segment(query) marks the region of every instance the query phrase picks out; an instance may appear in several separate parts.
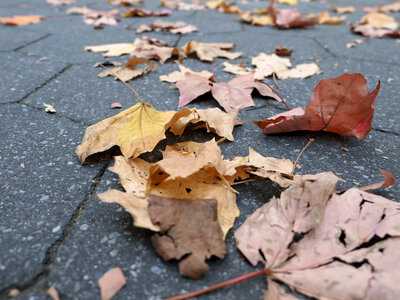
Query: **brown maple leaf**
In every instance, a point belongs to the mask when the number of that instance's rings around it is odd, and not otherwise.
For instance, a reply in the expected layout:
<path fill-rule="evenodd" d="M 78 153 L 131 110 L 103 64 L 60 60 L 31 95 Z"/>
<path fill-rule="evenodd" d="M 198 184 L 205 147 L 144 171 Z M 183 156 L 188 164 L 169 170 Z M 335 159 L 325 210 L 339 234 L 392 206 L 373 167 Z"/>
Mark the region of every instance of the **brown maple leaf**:
<path fill-rule="evenodd" d="M 227 250 L 223 238 L 223 233 L 217 221 L 217 200 L 204 200 L 198 199 L 195 201 L 184 199 L 174 199 L 150 195 L 148 200 L 149 204 L 148 209 L 152 222 L 160 227 L 160 234 L 157 233 L 153 235 L 152 240 L 153 245 L 164 260 L 179 259 L 179 271 L 181 275 L 196 279 L 200 278 L 210 267 L 204 261 L 212 256 L 223 258 L 226 254 Z"/>
<path fill-rule="evenodd" d="M 185 55 L 195 54 L 200 60 L 205 61 L 212 62 L 215 58 L 220 57 L 231 59 L 235 59 L 241 56 L 243 54 L 240 52 L 230 52 L 226 51 L 235 47 L 235 44 L 229 43 L 207 43 L 192 41 L 190 41 L 181 48 Z"/>
<path fill-rule="evenodd" d="M 181 21 L 173 22 L 164 21 L 157 19 L 151 25 L 141 24 L 136 31 L 136 33 L 142 33 L 148 31 L 164 31 L 176 34 L 184 34 L 189 33 L 195 31 L 197 31 L 197 27 L 193 25 L 189 25 L 184 22 Z"/>
<path fill-rule="evenodd" d="M 167 9 L 164 9 L 160 11 L 153 11 L 145 9 L 129 8 L 123 13 L 121 13 L 121 16 L 125 18 L 136 17 L 150 17 L 159 16 L 157 17 L 167 16 L 171 14 L 172 13 L 171 10 Z"/>
<path fill-rule="evenodd" d="M 267 275 L 286 284 L 307 296 L 324 299 L 395 299 L 400 292 L 398 285 L 394 284 L 393 279 L 400 275 L 400 259 L 398 249 L 400 245 L 400 204 L 353 188 L 340 195 L 336 195 L 335 188 L 337 177 L 330 173 L 321 173 L 312 181 L 301 181 L 282 193 L 280 199 L 273 198 L 266 204 L 257 210 L 235 233 L 238 248 L 254 266 L 260 261 L 265 262 Z"/>
<path fill-rule="evenodd" d="M 202 77 L 188 73 L 186 73 L 184 79 L 178 81 L 176 85 L 180 91 L 179 103 L 179 107 L 186 105 L 201 95 L 211 91 L 212 95 L 223 108 L 228 112 L 236 108 L 242 108 L 252 106 L 254 105 L 251 95 L 254 89 L 257 89 L 262 96 L 270 97 L 282 103 L 282 99 L 275 93 L 271 87 L 264 83 L 254 80 L 254 73 L 240 75 L 226 83 L 222 82 L 214 83 Z"/>
<path fill-rule="evenodd" d="M 317 24 L 318 18 L 314 16 L 308 17 L 307 16 L 303 17 L 298 10 L 294 8 L 288 9 L 282 9 L 280 10 L 276 9 L 275 0 L 271 0 L 268 10 L 269 15 L 272 16 L 275 26 L 282 29 L 295 28 L 303 28 L 312 27 Z"/>
<path fill-rule="evenodd" d="M 362 139 L 370 132 L 374 109 L 374 102 L 380 88 L 380 81 L 375 90 L 370 93 L 368 91 L 365 78 L 359 73 L 345 74 L 337 78 L 321 80 L 313 91 L 310 104 L 307 106 L 305 111 L 299 107 L 264 120 L 252 122 L 262 128 L 265 134 L 296 131 L 300 130 L 317 131 L 323 130 L 348 136 L 352 136 Z"/>

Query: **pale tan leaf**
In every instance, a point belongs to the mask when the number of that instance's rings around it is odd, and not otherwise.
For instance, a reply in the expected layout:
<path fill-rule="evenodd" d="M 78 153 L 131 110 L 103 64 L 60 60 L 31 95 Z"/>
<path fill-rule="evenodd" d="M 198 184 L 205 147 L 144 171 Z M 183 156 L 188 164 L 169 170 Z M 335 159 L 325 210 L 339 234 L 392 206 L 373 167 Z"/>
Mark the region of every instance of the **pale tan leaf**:
<path fill-rule="evenodd" d="M 100 287 L 101 300 L 109 300 L 116 295 L 121 288 L 126 284 L 126 280 L 122 272 L 122 268 L 113 268 L 106 272 L 98 281 L 99 289 Z"/>

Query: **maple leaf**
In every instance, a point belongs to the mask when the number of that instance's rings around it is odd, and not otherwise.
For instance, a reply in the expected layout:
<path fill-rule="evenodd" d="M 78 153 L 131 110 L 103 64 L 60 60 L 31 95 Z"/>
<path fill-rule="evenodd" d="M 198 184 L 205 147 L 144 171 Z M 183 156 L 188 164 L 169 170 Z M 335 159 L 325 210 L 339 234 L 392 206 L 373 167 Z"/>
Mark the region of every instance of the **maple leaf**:
<path fill-rule="evenodd" d="M 136 33 L 141 33 L 147 31 L 164 31 L 176 34 L 184 34 L 189 33 L 195 31 L 197 31 L 197 27 L 193 25 L 189 25 L 184 22 L 180 21 L 173 23 L 175 22 L 166 22 L 158 19 L 154 21 L 150 26 L 145 24 L 141 24 L 136 31 Z"/>
<path fill-rule="evenodd" d="M 380 88 L 380 81 L 375 90 L 370 93 L 368 91 L 365 78 L 359 73 L 345 74 L 337 78 L 321 80 L 315 88 L 312 94 L 311 101 L 304 111 L 299 107 L 292 110 L 261 121 L 253 121 L 267 134 L 302 130 L 317 131 L 323 130 L 348 136 L 352 136 L 362 139 L 370 132 L 374 109 L 374 102 Z"/>
<path fill-rule="evenodd" d="M 217 221 L 217 200 L 200 200 L 192 201 L 184 199 L 172 199 L 150 195 L 148 211 L 152 222 L 160 227 L 161 234 L 157 234 L 153 235 L 152 240 L 153 245 L 158 253 L 166 260 L 176 259 L 180 260 L 179 265 L 179 270 L 180 274 L 194 279 L 200 278 L 202 274 L 208 270 L 209 266 L 205 263 L 205 259 L 215 256 L 222 258 L 225 256 L 227 251 L 224 243 L 222 230 Z"/>
<path fill-rule="evenodd" d="M 117 25 L 120 20 L 115 16 L 117 16 L 119 12 L 116 8 L 108 11 L 96 11 L 84 14 L 83 16 L 83 20 L 86 24 L 101 28 L 101 26 L 105 25 L 109 25 L 113 26 Z"/>
<path fill-rule="evenodd" d="M 260 14 L 257 10 L 256 12 L 251 11 L 247 11 L 247 12 L 239 14 L 238 16 L 243 22 L 248 23 L 252 25 L 259 26 L 263 26 L 274 25 L 274 23 L 273 18 L 269 15 L 265 15 L 264 13 Z"/>
<path fill-rule="evenodd" d="M 190 41 L 181 48 L 184 54 L 188 55 L 195 54 L 200 60 L 205 61 L 212 62 L 215 58 L 220 57 L 231 59 L 235 59 L 241 56 L 243 54 L 240 52 L 230 52 L 226 51 L 233 48 L 236 44 L 228 43 L 205 43 L 193 41 Z"/>
<path fill-rule="evenodd" d="M 185 116 L 191 112 L 190 110 L 181 110 L 180 112 L 172 111 L 160 111 L 156 110 L 148 103 L 144 104 L 139 103 L 125 110 L 114 116 L 101 121 L 87 128 L 81 144 L 77 147 L 76 152 L 81 162 L 84 163 L 89 156 L 93 154 L 103 152 L 118 145 L 123 155 L 128 158 L 132 157 L 136 158 L 142 153 L 152 151 L 159 141 L 165 138 L 165 131 L 177 120 L 181 117 Z"/>
<path fill-rule="evenodd" d="M 200 72 L 196 72 L 184 66 L 178 62 L 175 63 L 179 66 L 179 71 L 174 71 L 167 75 L 162 75 L 159 77 L 161 82 L 162 81 L 173 83 L 174 83 L 185 78 L 185 73 L 190 73 L 208 79 L 212 78 L 214 74 L 208 71 L 204 70 Z"/>
<path fill-rule="evenodd" d="M 321 173 L 312 181 L 302 181 L 282 193 L 280 199 L 273 198 L 266 204 L 257 210 L 235 233 L 238 248 L 254 266 L 259 260 L 266 263 L 266 274 L 309 296 L 324 299 L 365 299 L 380 298 L 384 295 L 389 299 L 400 292 L 398 286 L 392 283 L 392 278 L 399 276 L 400 261 L 397 249 L 400 245 L 400 204 L 353 188 L 340 195 L 336 195 L 335 190 L 337 178 L 334 174 Z"/>
<path fill-rule="evenodd" d="M 325 12 L 321 12 L 318 16 L 318 24 L 333 25 L 341 24 L 346 18 L 346 16 L 336 17 L 337 16 L 331 17 L 328 11 L 323 11 Z"/>
<path fill-rule="evenodd" d="M 292 65 L 289 58 L 284 58 L 280 57 L 275 54 L 268 55 L 264 53 L 259 53 L 259 55 L 252 58 L 252 64 L 256 66 L 255 73 L 255 78 L 261 80 L 275 73 L 279 79 L 296 78 L 301 78 L 303 79 L 321 72 L 317 64 L 313 63 L 305 64 L 298 64 L 295 68 L 289 69 Z"/>
<path fill-rule="evenodd" d="M 41 15 L 16 15 L 11 18 L 0 17 L 0 23 L 7 25 L 16 26 L 25 26 L 31 24 L 37 24 L 41 22 L 45 17 Z"/>
<path fill-rule="evenodd" d="M 333 11 L 340 14 L 349 13 L 351 13 L 355 11 L 355 7 L 353 6 L 349 6 L 341 7 L 334 5 L 332 5 L 330 6 Z"/>
<path fill-rule="evenodd" d="M 122 272 L 122 268 L 113 268 L 106 272 L 98 281 L 99 289 L 100 287 L 101 300 L 109 300 L 113 298 L 118 292 L 126 283 L 126 280 Z"/>
<path fill-rule="evenodd" d="M 206 2 L 206 6 L 210 9 L 215 9 L 221 12 L 226 13 L 232 13 L 241 14 L 241 10 L 239 8 L 235 3 L 231 3 L 229 4 L 224 0 L 218 0 L 214 1 L 210 1 Z"/>
<path fill-rule="evenodd" d="M 284 9 L 280 10 L 276 9 L 275 1 L 271 0 L 270 4 L 268 8 L 268 13 L 273 19 L 275 26 L 282 29 L 295 28 L 303 27 L 307 28 L 308 27 L 312 27 L 318 22 L 317 18 L 313 16 L 309 17 L 303 17 L 298 10 L 294 8 L 288 9 Z"/>
<path fill-rule="evenodd" d="M 282 101 L 280 97 L 273 92 L 272 88 L 267 85 L 267 84 L 254 80 L 254 74 L 252 73 L 240 75 L 226 83 L 214 83 L 202 77 L 188 73 L 186 73 L 184 79 L 178 81 L 176 85 L 180 91 L 179 103 L 179 107 L 186 105 L 201 95 L 210 91 L 219 104 L 228 112 L 236 108 L 242 108 L 254 105 L 251 95 L 254 89 L 257 89 L 261 95 L 270 97 L 280 102 Z"/>
<path fill-rule="evenodd" d="M 247 74 L 254 71 L 254 69 L 246 67 L 244 67 L 244 62 L 239 63 L 237 64 L 233 64 L 228 62 L 224 62 L 223 64 L 224 68 L 223 71 L 237 75 L 242 75 Z"/>
<path fill-rule="evenodd" d="M 138 41 L 137 39 L 134 43 L 119 43 L 107 44 L 95 46 L 88 46 L 84 48 L 84 51 L 98 52 L 102 53 L 102 56 L 107 57 L 114 57 L 129 54 L 136 48 Z"/>
<path fill-rule="evenodd" d="M 138 5 L 143 3 L 143 0 L 106 0 L 113 5 L 130 6 Z"/>
<path fill-rule="evenodd" d="M 66 10 L 66 13 L 69 14 L 74 14 L 83 15 L 96 12 L 96 11 L 85 6 L 80 6 L 82 7 L 71 7 Z"/>
<path fill-rule="evenodd" d="M 369 24 L 364 24 L 366 25 L 359 25 L 353 26 L 351 27 L 351 31 L 362 34 L 364 36 L 372 38 L 377 38 L 385 36 L 396 38 L 400 37 L 400 31 L 391 30 L 385 29 L 377 29 L 373 27 L 373 26 Z"/>
<path fill-rule="evenodd" d="M 165 0 L 161 0 L 160 5 L 168 8 L 180 10 L 205 10 L 205 6 L 200 4 L 194 3 L 186 3 L 178 1 Z"/>
<path fill-rule="evenodd" d="M 202 128 L 206 128 L 208 132 L 213 132 L 222 137 L 224 137 L 231 141 L 235 141 L 232 133 L 234 126 L 243 124 L 242 122 L 236 118 L 239 112 L 239 109 L 235 109 L 227 113 L 224 112 L 218 108 L 210 108 L 208 109 L 193 109 L 193 111 L 190 115 L 181 118 L 171 126 L 170 131 L 171 132 L 176 135 L 182 135 L 186 127 L 190 124 L 198 124 L 191 130 Z M 204 123 L 204 125 L 200 125 L 199 123 Z"/>
<path fill-rule="evenodd" d="M 136 17 L 145 17 L 160 16 L 158 17 L 166 16 L 170 15 L 172 13 L 171 10 L 167 9 L 164 9 L 158 12 L 145 9 L 144 9 L 131 8 L 127 9 L 125 13 L 121 13 L 121 16 L 125 18 Z"/>
<path fill-rule="evenodd" d="M 381 13 L 371 12 L 363 17 L 360 21 L 359 23 L 362 24 L 367 24 L 371 25 L 374 29 L 382 29 L 395 30 L 398 28 L 398 24 L 394 17 Z"/>
<path fill-rule="evenodd" d="M 157 66 L 155 62 L 147 59 L 141 58 L 139 59 L 135 57 L 129 59 L 125 65 L 121 67 L 116 67 L 112 69 L 106 70 L 97 75 L 101 78 L 109 76 L 114 76 L 116 80 L 119 79 L 124 82 L 126 82 L 132 79 L 150 72 L 156 70 Z M 139 65 L 145 65 L 141 68 L 135 68 Z"/>
<path fill-rule="evenodd" d="M 367 12 L 381 12 L 385 13 L 396 12 L 400 12 L 400 1 L 397 1 L 397 2 L 390 4 L 384 5 L 380 5 L 376 7 L 363 7 L 363 10 Z"/>

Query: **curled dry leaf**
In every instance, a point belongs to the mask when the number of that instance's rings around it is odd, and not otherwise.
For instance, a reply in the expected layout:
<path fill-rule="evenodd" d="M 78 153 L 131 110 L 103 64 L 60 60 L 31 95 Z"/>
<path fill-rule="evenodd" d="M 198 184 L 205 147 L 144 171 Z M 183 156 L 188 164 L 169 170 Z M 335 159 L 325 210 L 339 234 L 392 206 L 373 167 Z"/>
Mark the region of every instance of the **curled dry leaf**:
<path fill-rule="evenodd" d="M 126 283 L 126 280 L 122 272 L 122 268 L 113 268 L 108 271 L 98 280 L 98 284 L 100 289 L 101 300 L 109 300 L 113 298 Z"/>
<path fill-rule="evenodd" d="M 129 8 L 123 13 L 121 13 L 121 16 L 125 18 L 136 17 L 150 17 L 159 16 L 157 17 L 167 16 L 171 14 L 172 13 L 171 10 L 167 9 L 163 9 L 160 11 L 153 11 L 145 9 Z"/>
<path fill-rule="evenodd" d="M 395 18 L 392 17 L 388 15 L 381 13 L 371 12 L 363 17 L 360 22 L 360 24 L 367 24 L 371 25 L 374 29 L 382 29 L 395 30 L 398 28 L 398 24 Z"/>
<path fill-rule="evenodd" d="M 301 130 L 318 131 L 322 130 L 355 137 L 362 139 L 370 132 L 374 109 L 374 102 L 380 88 L 380 81 L 375 90 L 369 93 L 367 88 L 366 79 L 359 73 L 345 74 L 337 78 L 321 80 L 313 91 L 310 104 L 307 106 L 305 111 L 299 107 L 264 120 L 260 121 L 254 121 L 255 124 L 262 128 L 264 133 L 268 134 Z"/>
<path fill-rule="evenodd" d="M 224 68 L 223 71 L 234 74 L 238 75 L 242 75 L 247 74 L 253 71 L 255 70 L 244 66 L 244 62 L 239 63 L 237 64 L 233 64 L 228 62 L 224 62 L 223 64 Z"/>
<path fill-rule="evenodd" d="M 85 24 L 97 26 L 109 25 L 113 26 L 117 25 L 120 20 L 117 16 L 119 12 L 116 8 L 108 11 L 94 11 L 83 15 L 83 20 Z"/>
<path fill-rule="evenodd" d="M 140 76 L 156 70 L 157 64 L 153 61 L 143 58 L 138 58 L 134 57 L 129 59 L 125 65 L 121 67 L 116 67 L 112 69 L 101 72 L 101 73 L 97 76 L 101 78 L 109 76 L 114 76 L 116 80 L 120 79 L 124 82 L 126 82 Z M 138 65 L 144 66 L 140 68 L 137 68 Z"/>
<path fill-rule="evenodd" d="M 170 22 L 158 20 L 154 20 L 156 21 L 150 25 L 151 26 L 145 24 L 141 24 L 136 31 L 136 33 L 141 33 L 147 31 L 164 31 L 176 34 L 184 34 L 192 32 L 197 31 L 197 27 L 193 25 L 189 25 L 184 22 L 180 21 L 176 22 Z"/>
<path fill-rule="evenodd" d="M 332 5 L 330 6 L 333 11 L 340 14 L 349 13 L 351 13 L 355 11 L 355 7 L 353 6 L 349 6 L 341 7 L 334 5 Z"/>
<path fill-rule="evenodd" d="M 37 24 L 41 22 L 45 17 L 41 15 L 16 15 L 11 18 L 0 17 L 0 23 L 7 25 L 16 26 L 25 26 L 31 24 Z"/>
<path fill-rule="evenodd" d="M 187 3 L 179 1 L 165 0 L 161 0 L 160 5 L 169 8 L 179 10 L 205 10 L 206 7 L 204 5 L 193 3 Z"/>
<path fill-rule="evenodd" d="M 132 157 L 136 158 L 142 153 L 152 151 L 159 141 L 165 138 L 165 131 L 181 117 L 190 114 L 191 110 L 182 110 L 178 113 L 174 111 L 160 111 L 156 110 L 148 103 L 145 104 L 139 103 L 127 109 L 112 117 L 108 118 L 88 127 L 81 143 L 76 149 L 76 153 L 83 164 L 89 156 L 94 154 L 103 152 L 118 145 L 123 155 L 128 158 Z"/>
<path fill-rule="evenodd" d="M 222 230 L 217 221 L 217 201 L 212 199 L 210 200 L 199 200 L 193 201 L 185 199 L 174 199 L 150 195 L 148 200 L 149 204 L 148 210 L 152 222 L 160 227 L 160 234 L 154 234 L 152 238 L 153 245 L 164 260 L 179 259 L 179 271 L 181 275 L 196 279 L 200 278 L 209 268 L 205 261 L 213 256 L 221 258 L 225 256 L 227 251 L 224 243 Z"/>
<path fill-rule="evenodd" d="M 215 58 L 220 57 L 231 59 L 235 59 L 241 56 L 243 54 L 240 52 L 230 52 L 226 51 L 235 47 L 235 44 L 229 43 L 205 43 L 193 41 L 190 41 L 181 48 L 184 54 L 188 55 L 193 54 L 197 56 L 200 60 L 205 61 L 212 62 Z"/>
<path fill-rule="evenodd" d="M 302 16 L 298 10 L 294 8 L 288 9 L 284 9 L 280 10 L 276 9 L 275 1 L 271 0 L 268 10 L 269 15 L 273 18 L 274 23 L 276 27 L 283 29 L 294 28 L 305 28 L 312 27 L 317 24 L 318 20 L 316 16 L 307 17 L 309 16 Z"/>
<path fill-rule="evenodd" d="M 235 141 L 232 133 L 234 126 L 240 125 L 243 123 L 236 118 L 240 109 L 235 109 L 227 113 L 222 111 L 218 108 L 210 108 L 208 109 L 192 109 L 193 112 L 189 115 L 185 117 L 180 118 L 176 123 L 171 126 L 170 131 L 171 132 L 176 135 L 182 135 L 186 127 L 190 124 L 197 124 L 197 126 L 193 129 L 206 128 L 208 132 L 213 132 L 220 136 L 220 137 L 224 137 L 231 141 Z"/>
<path fill-rule="evenodd" d="M 96 12 L 96 11 L 85 6 L 80 6 L 82 7 L 71 7 L 66 10 L 66 13 L 69 14 L 74 14 L 83 15 L 92 13 Z"/>
<path fill-rule="evenodd" d="M 366 25 L 359 25 L 353 26 L 351 27 L 351 31 L 361 34 L 364 36 L 372 38 L 378 38 L 386 36 L 395 38 L 399 38 L 400 36 L 400 31 L 391 30 L 385 29 L 375 29 L 372 25 L 368 24 L 364 24 Z"/>
<path fill-rule="evenodd" d="M 184 79 L 178 81 L 176 85 L 180 91 L 179 103 L 179 107 L 186 105 L 201 95 L 211 91 L 212 95 L 223 108 L 228 112 L 236 108 L 242 108 L 254 105 L 251 95 L 254 89 L 257 89 L 262 96 L 270 97 L 280 102 L 283 101 L 275 93 L 270 86 L 262 82 L 256 81 L 254 78 L 254 73 L 240 75 L 226 83 L 222 82 L 214 83 L 202 77 L 186 73 Z"/>
<path fill-rule="evenodd" d="M 376 12 L 389 13 L 400 12 L 400 1 L 397 1 L 397 2 L 390 4 L 384 5 L 380 5 L 376 7 L 364 7 L 363 10 L 367 12 Z"/>
<path fill-rule="evenodd" d="M 359 190 L 365 191 L 377 189 L 383 187 L 387 188 L 395 184 L 399 179 L 395 180 L 391 172 L 380 169 L 381 174 L 384 176 L 385 180 L 363 187 Z"/>
<path fill-rule="evenodd" d="M 188 73 L 196 75 L 204 78 L 208 80 L 208 79 L 212 78 L 214 74 L 208 71 L 204 70 L 200 72 L 196 72 L 184 66 L 178 62 L 175 63 L 179 66 L 179 71 L 174 71 L 167 75 L 161 75 L 160 77 L 160 81 L 171 82 L 169 83 L 174 83 L 185 78 L 185 73 Z"/>
<path fill-rule="evenodd" d="M 275 54 L 279 56 L 291 56 L 291 55 L 293 52 L 293 50 L 290 50 L 283 46 L 278 45 L 278 46 L 275 47 Z"/>
<path fill-rule="evenodd" d="M 113 5 L 128 6 L 132 6 L 140 4 L 144 3 L 143 2 L 143 0 L 106 0 Z"/>
<path fill-rule="evenodd" d="M 247 12 L 239 14 L 238 16 L 243 22 L 248 23 L 252 25 L 259 26 L 263 26 L 274 25 L 274 23 L 273 18 L 269 15 L 265 14 L 261 14 L 257 11 L 247 11 Z"/>
<path fill-rule="evenodd" d="M 392 281 L 400 275 L 400 259 L 398 249 L 400 245 L 400 204 L 353 188 L 340 195 L 336 195 L 335 188 L 337 177 L 330 173 L 321 173 L 312 181 L 301 181 L 282 193 L 280 199 L 273 198 L 266 204 L 257 210 L 234 234 L 240 250 L 254 266 L 259 260 L 266 263 L 266 272 L 269 276 L 282 282 L 308 296 L 323 299 L 395 299 L 400 292 L 398 285 Z"/>
<path fill-rule="evenodd" d="M 330 16 L 329 12 L 328 11 L 324 11 L 318 15 L 318 24 L 331 25 L 335 25 L 343 23 L 343 22 L 346 18 L 346 16 L 342 16 L 338 17 L 334 16 L 335 17 Z"/>
<path fill-rule="evenodd" d="M 240 8 L 234 3 L 229 3 L 229 4 L 224 0 L 218 0 L 214 1 L 210 1 L 206 2 L 206 6 L 210 9 L 215 9 L 221 12 L 226 13 L 231 13 L 240 14 L 241 12 Z"/>

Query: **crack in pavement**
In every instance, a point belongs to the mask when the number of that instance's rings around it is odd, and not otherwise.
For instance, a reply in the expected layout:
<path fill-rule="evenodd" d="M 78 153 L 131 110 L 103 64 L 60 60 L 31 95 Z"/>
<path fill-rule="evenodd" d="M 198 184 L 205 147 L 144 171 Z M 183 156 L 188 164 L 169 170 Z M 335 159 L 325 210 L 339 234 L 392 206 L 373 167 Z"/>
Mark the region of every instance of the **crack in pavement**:
<path fill-rule="evenodd" d="M 33 278 L 24 285 L 13 284 L 5 288 L 0 291 L 0 299 L 9 299 L 8 294 L 11 289 L 16 288 L 23 294 L 23 293 L 35 291 L 47 291 L 47 278 L 52 268 L 52 266 L 63 246 L 67 241 L 85 209 L 90 201 L 91 197 L 95 191 L 97 186 L 100 182 L 103 175 L 111 162 L 111 158 L 109 158 L 95 176 L 91 180 L 92 182 L 83 200 L 81 201 L 72 214 L 69 220 L 63 228 L 60 237 L 55 240 L 48 248 L 42 263 L 42 270 Z"/>

